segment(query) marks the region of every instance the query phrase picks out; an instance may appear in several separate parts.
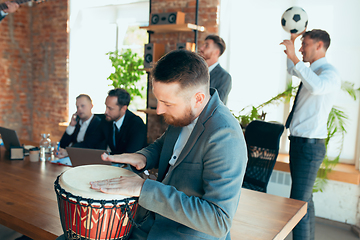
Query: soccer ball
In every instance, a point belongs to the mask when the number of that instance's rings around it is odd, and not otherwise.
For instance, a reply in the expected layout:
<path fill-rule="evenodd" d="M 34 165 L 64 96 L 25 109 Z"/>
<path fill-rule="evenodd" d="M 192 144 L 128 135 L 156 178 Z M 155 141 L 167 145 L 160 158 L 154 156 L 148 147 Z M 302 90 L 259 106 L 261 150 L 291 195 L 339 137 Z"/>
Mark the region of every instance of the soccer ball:
<path fill-rule="evenodd" d="M 284 13 L 281 18 L 281 24 L 284 30 L 291 33 L 300 33 L 306 29 L 308 22 L 308 18 L 307 14 L 304 9 L 303 9 L 299 7 L 292 7 L 287 9 Z"/>

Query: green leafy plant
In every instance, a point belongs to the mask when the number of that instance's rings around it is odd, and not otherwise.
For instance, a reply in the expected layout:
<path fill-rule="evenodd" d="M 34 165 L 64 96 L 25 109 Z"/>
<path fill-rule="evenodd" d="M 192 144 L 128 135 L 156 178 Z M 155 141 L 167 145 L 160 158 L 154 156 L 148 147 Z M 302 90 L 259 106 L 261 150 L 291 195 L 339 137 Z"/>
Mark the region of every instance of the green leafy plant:
<path fill-rule="evenodd" d="M 137 53 L 133 53 L 130 48 L 120 53 L 117 50 L 113 52 L 109 52 L 105 55 L 108 55 L 110 59 L 115 70 L 107 79 L 112 81 L 111 85 L 115 88 L 122 88 L 128 91 L 132 99 L 136 96 L 142 97 L 141 90 L 142 92 L 145 86 L 138 86 L 137 83 L 145 73 L 144 71 L 139 70 L 143 65 L 143 58 L 140 58 Z"/>
<path fill-rule="evenodd" d="M 265 114 L 262 110 L 261 114 L 258 113 L 258 109 L 256 107 L 252 106 L 252 110 L 251 110 L 250 114 L 240 115 L 237 116 L 233 114 L 237 120 L 238 120 L 240 124 L 243 129 L 252 121 L 258 119 L 265 120 L 266 112 Z"/>
<path fill-rule="evenodd" d="M 331 109 L 328 119 L 327 124 L 327 131 L 328 129 L 327 137 L 325 141 L 326 150 L 331 139 L 335 137 L 339 137 L 341 139 L 336 143 L 338 144 L 337 153 L 336 157 L 332 159 L 326 154 L 320 169 L 319 169 L 316 181 L 312 192 L 322 192 L 324 187 L 327 182 L 327 176 L 332 170 L 340 160 L 340 157 L 343 147 L 344 138 L 346 133 L 346 125 L 348 117 L 345 113 L 336 106 Z M 346 92 L 355 100 L 357 99 L 357 94 L 360 90 L 360 88 L 356 89 L 354 87 L 354 83 L 349 83 L 351 82 L 344 81 L 341 86 L 342 90 Z"/>
<path fill-rule="evenodd" d="M 269 105 L 274 105 L 272 104 L 278 105 L 282 102 L 289 102 L 292 96 L 295 96 L 298 88 L 297 86 L 295 87 L 292 86 L 292 82 L 290 81 L 287 85 L 286 90 L 267 101 L 255 107 L 251 105 L 247 106 L 240 110 L 238 115 L 237 115 L 233 113 L 234 117 L 238 120 L 242 128 L 245 129 L 248 124 L 252 121 L 257 119 L 261 120 L 265 120 L 266 114 L 262 109 L 266 106 Z"/>
<path fill-rule="evenodd" d="M 323 191 L 322 190 L 327 182 L 327 176 L 332 170 L 340 160 L 340 156 L 343 148 L 343 144 L 346 131 L 346 123 L 348 116 L 341 110 L 335 106 L 331 110 L 327 122 L 327 137 L 325 140 L 326 149 L 331 139 L 335 137 L 340 137 L 340 140 L 338 142 L 338 151 L 336 157 L 332 159 L 326 154 L 320 169 L 319 168 L 318 174 L 313 190 L 313 192 Z M 277 105 L 282 102 L 289 102 L 292 97 L 295 97 L 298 87 L 292 87 L 292 81 L 290 81 L 285 91 L 279 94 L 267 101 L 263 103 L 256 107 L 252 106 L 248 106 L 240 110 L 239 115 L 233 114 L 243 128 L 244 128 L 252 121 L 256 119 L 264 120 L 266 115 L 262 109 L 263 108 L 268 105 L 273 104 Z M 354 87 L 354 83 L 343 81 L 341 86 L 342 90 L 346 92 L 355 100 L 357 99 L 357 93 L 360 92 L 360 88 L 356 89 Z M 263 113 L 259 114 L 260 109 Z M 249 111 L 249 107 L 251 110 Z M 245 114 L 244 112 L 247 110 Z"/>

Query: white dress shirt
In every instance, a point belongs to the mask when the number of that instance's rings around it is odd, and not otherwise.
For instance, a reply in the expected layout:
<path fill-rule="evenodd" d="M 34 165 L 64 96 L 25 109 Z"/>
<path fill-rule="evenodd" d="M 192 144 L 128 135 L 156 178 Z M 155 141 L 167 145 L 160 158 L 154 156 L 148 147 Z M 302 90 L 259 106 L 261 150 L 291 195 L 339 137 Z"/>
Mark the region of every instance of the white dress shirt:
<path fill-rule="evenodd" d="M 212 65 L 208 67 L 209 73 L 220 63 L 218 62 L 217 62 Z"/>
<path fill-rule="evenodd" d="M 119 120 L 115 122 L 114 120 L 114 122 L 116 125 L 119 131 L 123 123 L 126 112 Z"/>
<path fill-rule="evenodd" d="M 78 132 L 77 138 L 77 142 L 82 142 L 84 141 L 84 137 L 87 129 L 91 121 L 94 116 L 93 113 L 90 118 L 87 120 L 83 122 L 82 120 L 79 121 L 80 127 L 79 134 Z M 75 126 L 73 126 L 69 125 L 66 130 L 66 132 L 68 135 L 72 135 L 73 134 L 75 130 Z"/>
<path fill-rule="evenodd" d="M 301 61 L 294 66 L 293 62 L 289 58 L 287 61 L 288 70 L 289 74 L 299 77 L 303 85 L 298 97 L 296 106 L 292 120 L 289 127 L 290 135 L 299 137 L 323 139 L 327 137 L 327 123 L 328 117 L 336 99 L 337 94 L 341 88 L 341 80 L 338 71 L 331 65 L 327 61 L 325 57 L 314 62 L 308 67 Z"/>
<path fill-rule="evenodd" d="M 174 146 L 173 153 L 173 154 L 170 160 L 169 159 L 169 163 L 172 167 L 175 164 L 180 154 L 187 142 L 189 138 L 198 119 L 197 117 L 193 122 L 186 126 L 182 128 L 178 138 Z"/>

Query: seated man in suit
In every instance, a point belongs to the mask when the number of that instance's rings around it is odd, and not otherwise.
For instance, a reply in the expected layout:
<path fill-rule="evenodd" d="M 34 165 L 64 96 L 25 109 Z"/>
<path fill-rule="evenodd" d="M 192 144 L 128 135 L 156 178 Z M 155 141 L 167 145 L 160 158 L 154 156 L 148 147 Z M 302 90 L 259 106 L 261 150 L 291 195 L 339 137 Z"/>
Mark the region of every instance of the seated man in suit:
<path fill-rule="evenodd" d="M 19 5 L 15 2 L 11 2 L 7 1 L 9 2 L 5 2 L 5 4 L 7 7 L 7 9 L 1 10 L 0 11 L 0 21 L 9 13 L 14 13 L 19 7 Z"/>
<path fill-rule="evenodd" d="M 147 140 L 147 129 L 141 118 L 127 109 L 130 102 L 130 94 L 125 90 L 120 88 L 109 90 L 105 103 L 106 107 L 105 116 L 105 121 L 103 120 L 100 127 L 101 130 L 95 141 L 90 144 L 90 148 L 106 149 L 110 150 L 112 154 L 131 153 L 135 152 L 146 146 Z"/>
<path fill-rule="evenodd" d="M 61 149 L 57 152 L 57 156 L 61 158 L 67 156 L 65 148 L 69 146 L 78 147 L 87 147 L 88 142 L 93 141 L 93 139 L 98 137 L 99 131 L 99 127 L 101 120 L 99 117 L 92 114 L 92 110 L 93 106 L 91 98 L 85 94 L 81 94 L 76 97 L 76 102 L 77 112 L 73 114 L 69 125 L 63 135 L 60 141 L 60 145 Z"/>
<path fill-rule="evenodd" d="M 226 48 L 225 42 L 222 38 L 217 35 L 208 35 L 205 39 L 204 43 L 199 49 L 199 53 L 205 60 L 208 66 L 210 75 L 210 87 L 215 88 L 218 92 L 220 98 L 225 105 L 226 105 L 229 93 L 232 87 L 232 80 L 230 74 L 225 70 L 221 67 L 218 61 L 219 57 L 223 54 Z"/>

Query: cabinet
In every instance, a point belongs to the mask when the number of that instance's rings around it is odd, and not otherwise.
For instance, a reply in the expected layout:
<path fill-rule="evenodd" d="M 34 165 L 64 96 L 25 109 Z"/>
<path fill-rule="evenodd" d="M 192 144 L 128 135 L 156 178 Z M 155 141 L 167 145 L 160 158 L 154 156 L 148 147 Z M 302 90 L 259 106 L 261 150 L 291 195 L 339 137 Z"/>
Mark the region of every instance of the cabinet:
<path fill-rule="evenodd" d="M 194 42 L 196 47 L 197 43 L 198 32 L 203 32 L 206 30 L 205 27 L 198 25 L 198 0 L 196 1 L 195 18 L 195 24 L 191 23 L 165 24 L 150 24 L 149 26 L 141 27 L 139 28 L 147 31 L 149 38 L 148 43 L 164 43 L 167 47 L 166 52 L 177 49 L 173 44 L 179 42 Z M 144 69 L 148 73 L 147 94 L 147 109 L 140 109 L 137 111 L 146 113 L 147 124 L 148 134 L 148 143 L 151 143 L 159 137 L 166 129 L 167 125 L 164 121 L 163 117 L 156 114 L 156 109 L 157 101 L 155 97 L 152 92 L 152 88 L 151 83 L 149 80 L 149 73 L 151 70 L 151 68 Z M 194 38 L 192 40 L 192 33 L 194 34 Z M 151 0 L 150 2 L 150 10 L 151 8 Z M 151 11 L 150 14 L 151 17 Z"/>
<path fill-rule="evenodd" d="M 188 23 L 184 23 L 186 24 L 176 24 L 156 25 L 151 25 L 143 27 L 140 27 L 140 29 L 143 29 L 148 31 L 149 35 L 149 41 L 150 39 L 150 34 L 157 33 L 164 33 L 185 32 L 190 32 L 195 31 L 195 35 L 198 32 L 203 32 L 205 31 L 205 27 L 194 24 Z M 148 86 L 148 94 L 147 105 L 147 109 L 140 109 L 137 111 L 142 112 L 143 112 L 147 114 L 155 114 L 156 116 L 156 110 L 153 108 L 156 106 L 149 106 L 149 91 L 151 91 L 149 88 L 149 83 Z M 149 67 L 141 70 L 144 70 L 147 72 L 150 72 L 150 68 Z"/>
<path fill-rule="evenodd" d="M 161 33 L 180 32 L 185 32 L 198 31 L 203 32 L 205 31 L 205 27 L 189 23 L 184 23 L 186 24 L 177 24 L 157 25 L 151 25 L 144 27 L 140 27 L 140 29 L 144 29 L 148 31 L 150 35 L 150 33 Z"/>

